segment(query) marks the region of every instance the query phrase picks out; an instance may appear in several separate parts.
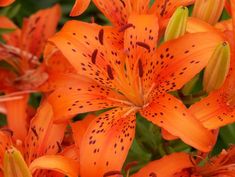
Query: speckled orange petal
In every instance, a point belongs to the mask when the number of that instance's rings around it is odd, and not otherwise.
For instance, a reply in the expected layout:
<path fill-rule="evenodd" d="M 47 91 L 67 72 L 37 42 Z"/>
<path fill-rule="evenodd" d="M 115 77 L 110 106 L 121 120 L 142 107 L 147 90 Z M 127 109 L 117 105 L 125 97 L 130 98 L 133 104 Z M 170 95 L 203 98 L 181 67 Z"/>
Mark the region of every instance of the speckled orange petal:
<path fill-rule="evenodd" d="M 47 156 L 42 156 L 36 159 L 30 164 L 29 168 L 32 173 L 33 174 L 37 169 L 50 170 L 56 171 L 61 173 L 69 177 L 78 177 L 79 175 L 79 164 L 75 161 L 73 160 L 60 155 L 45 155 Z"/>
<path fill-rule="evenodd" d="M 150 1 L 151 0 L 130 0 L 131 5 L 132 9 L 132 12 L 134 12 L 138 14 L 146 14 L 149 9 Z"/>
<path fill-rule="evenodd" d="M 67 80 L 72 80 L 69 82 L 65 81 L 66 85 L 57 89 L 49 96 L 48 100 L 52 104 L 55 115 L 55 121 L 63 121 L 69 119 L 73 116 L 79 113 L 89 112 L 117 106 L 122 106 L 121 100 L 122 96 L 110 89 L 98 84 L 92 80 L 86 78 L 85 76 L 78 76 L 67 77 Z M 116 100 L 117 99 L 121 102 L 117 102 Z"/>
<path fill-rule="evenodd" d="M 170 18 L 172 14 L 173 14 L 177 7 L 182 6 L 187 6 L 194 3 L 195 0 L 180 0 L 182 1 L 176 0 L 159 0 L 155 1 L 149 11 L 151 13 L 153 13 L 159 16 L 160 18 L 161 19 L 166 18 Z"/>
<path fill-rule="evenodd" d="M 180 152 L 178 153 L 174 153 L 170 155 L 168 155 L 158 160 L 153 161 L 149 163 L 141 169 L 140 170 L 140 171 L 133 175 L 131 176 L 134 177 L 145 177 L 149 176 L 166 177 L 173 177 L 174 174 L 186 168 L 194 167 L 193 166 L 192 162 L 190 159 L 190 155 L 186 153 Z"/>
<path fill-rule="evenodd" d="M 53 113 L 51 105 L 47 102 L 46 101 L 42 103 L 33 119 L 31 120 L 28 134 L 25 140 L 25 157 L 28 164 L 33 160 L 39 156 L 40 156 L 44 154 L 55 154 L 61 151 L 62 150 L 60 144 L 63 138 L 66 125 L 64 124 L 53 124 Z"/>
<path fill-rule="evenodd" d="M 216 46 L 222 41 L 221 36 L 211 32 L 204 33 L 199 33 L 187 34 L 175 40 L 172 40 L 161 45 L 157 50 L 157 52 L 155 72 L 157 72 L 155 80 L 157 86 L 157 90 L 161 93 L 175 90 L 181 88 L 184 84 L 190 80 L 199 72 L 206 66 Z"/>
<path fill-rule="evenodd" d="M 100 11 L 112 22 L 114 26 L 121 26 L 126 24 L 127 20 L 128 17 L 131 9 L 129 2 L 125 0 L 93 0 L 93 1 Z"/>
<path fill-rule="evenodd" d="M 128 51 L 126 51 L 126 66 L 129 78 L 133 80 L 133 82 L 138 81 L 140 76 L 143 84 L 143 90 L 149 89 L 152 83 L 151 79 L 155 73 L 151 72 L 154 66 L 155 57 L 153 55 L 156 50 L 156 46 L 158 39 L 158 31 L 159 29 L 157 16 L 153 15 L 136 15 L 132 14 L 128 20 L 128 24 L 131 24 L 132 26 L 125 30 L 124 43 L 124 49 Z M 140 84 L 135 84 L 138 85 Z"/>
<path fill-rule="evenodd" d="M 212 136 L 210 132 L 205 128 L 202 125 L 195 117 L 193 117 L 181 101 L 172 96 L 168 94 L 163 94 L 165 95 L 160 95 L 154 98 L 155 102 L 150 103 L 150 105 L 143 109 L 141 113 L 144 117 L 152 122 L 157 125 L 165 129 L 170 133 L 182 139 L 186 143 L 202 151 L 208 152 L 212 147 Z"/>
<path fill-rule="evenodd" d="M 72 9 L 70 13 L 70 16 L 77 16 L 83 13 L 88 7 L 90 3 L 90 0 L 75 0 L 75 4 L 74 4 Z"/>
<path fill-rule="evenodd" d="M 9 5 L 15 1 L 16 0 L 0 0 L 0 7 L 8 6 Z"/>
<path fill-rule="evenodd" d="M 1 168 L 3 163 L 3 159 L 4 155 L 6 149 L 12 145 L 11 132 L 8 132 L 8 130 L 0 130 L 0 170 Z"/>
<path fill-rule="evenodd" d="M 90 78 L 92 78 L 104 85 L 113 86 L 113 80 L 115 76 L 115 72 L 112 71 L 112 66 L 115 67 L 121 58 L 116 49 L 121 46 L 116 46 L 117 42 L 120 45 L 122 38 L 122 33 L 120 33 L 115 29 L 111 27 L 102 27 L 96 24 L 92 24 L 76 21 L 68 21 L 64 26 L 62 30 L 56 35 L 50 39 L 63 54 L 77 71 L 79 73 Z"/>
<path fill-rule="evenodd" d="M 71 122 L 70 125 L 72 129 L 73 135 L 74 140 L 77 147 L 80 147 L 81 142 L 84 135 L 89 125 L 96 117 L 94 114 L 88 114 L 83 120 L 74 122 Z"/>
<path fill-rule="evenodd" d="M 4 16 L 0 16 L 0 22 L 1 20 L 0 27 L 1 28 L 13 29 L 14 31 L 10 32 L 12 33 L 7 33 L 2 35 L 4 40 L 5 40 L 8 45 L 13 45 L 11 46 L 19 47 L 20 45 L 20 39 L 21 31 L 11 20 Z"/>
<path fill-rule="evenodd" d="M 22 98 L 20 99 L 13 100 L 7 101 L 5 102 L 5 106 L 7 113 L 6 112 L 7 118 L 8 126 L 13 132 L 13 137 L 16 141 L 18 139 L 22 141 L 24 140 L 27 134 L 28 128 L 28 117 L 26 112 L 28 105 L 27 105 L 29 97 L 27 93 L 26 95 L 22 95 Z"/>
<path fill-rule="evenodd" d="M 21 49 L 30 53 L 38 57 L 40 56 L 44 48 L 46 42 L 48 38 L 52 36 L 55 33 L 57 25 L 61 15 L 61 10 L 59 5 L 56 5 L 51 8 L 41 10 L 29 17 L 30 18 L 24 21 L 22 30 Z"/>
<path fill-rule="evenodd" d="M 135 134 L 135 114 L 125 115 L 129 110 L 131 108 L 117 108 L 103 113 L 93 121 L 90 124 L 83 138 L 81 145 L 81 150 L 80 154 L 81 160 L 81 176 L 92 177 L 94 176 L 99 177 L 103 177 L 104 174 L 111 171 L 120 171 L 125 160 Z"/>
<path fill-rule="evenodd" d="M 229 104 L 229 100 L 228 100 L 226 95 L 223 91 L 222 89 L 219 90 L 214 92 L 209 95 L 209 96 L 194 104 L 189 109 L 194 116 L 200 121 L 201 121 L 204 126 L 209 129 L 215 129 L 231 123 L 235 122 L 235 110 L 233 110 L 232 105 L 230 108 Z"/>

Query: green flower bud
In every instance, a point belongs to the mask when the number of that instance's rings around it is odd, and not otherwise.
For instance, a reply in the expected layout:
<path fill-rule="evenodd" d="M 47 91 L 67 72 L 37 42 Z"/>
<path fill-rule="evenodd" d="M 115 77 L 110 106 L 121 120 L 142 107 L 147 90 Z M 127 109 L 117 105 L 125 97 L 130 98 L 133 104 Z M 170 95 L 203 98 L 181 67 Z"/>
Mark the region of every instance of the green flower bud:
<path fill-rule="evenodd" d="M 32 176 L 27 165 L 22 156 L 20 152 L 16 148 L 12 147 L 11 148 L 5 151 L 4 158 L 3 166 L 4 176 L 7 177 L 32 177 Z"/>
<path fill-rule="evenodd" d="M 166 41 L 177 38 L 181 36 L 185 33 L 186 29 L 188 14 L 188 8 L 186 7 L 178 7 L 172 16 L 167 26 L 164 38 L 164 41 Z"/>
<path fill-rule="evenodd" d="M 226 42 L 222 42 L 224 43 L 219 44 L 216 48 L 210 59 L 208 64 L 205 69 L 203 80 L 203 87 L 206 92 L 210 92 L 219 88 L 222 86 L 225 80 L 229 70 L 230 62 L 230 48 L 228 43 Z"/>

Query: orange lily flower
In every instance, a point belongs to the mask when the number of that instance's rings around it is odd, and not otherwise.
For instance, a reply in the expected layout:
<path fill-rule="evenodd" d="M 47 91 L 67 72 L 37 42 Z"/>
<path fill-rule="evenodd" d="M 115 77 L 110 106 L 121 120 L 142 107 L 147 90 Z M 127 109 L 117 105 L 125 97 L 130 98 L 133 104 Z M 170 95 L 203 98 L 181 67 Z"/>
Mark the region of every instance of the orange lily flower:
<path fill-rule="evenodd" d="M 124 26 L 126 25 L 128 21 L 128 17 L 133 13 L 142 14 L 154 14 L 158 16 L 159 18 L 159 22 L 166 19 L 169 19 L 177 7 L 182 6 L 186 6 L 191 4 L 196 0 L 180 0 L 182 1 L 174 0 L 158 0 L 153 3 L 151 7 L 150 6 L 150 0 L 93 0 L 93 2 L 102 13 L 116 26 Z M 83 13 L 87 8 L 90 3 L 91 0 L 76 0 L 76 1 L 70 14 L 72 16 L 77 16 Z"/>
<path fill-rule="evenodd" d="M 230 70 L 225 82 L 221 88 L 210 93 L 209 96 L 194 104 L 190 107 L 190 111 L 201 121 L 206 128 L 211 129 L 215 129 L 234 122 L 235 121 L 234 96 L 234 91 L 233 91 L 235 75 L 234 71 L 235 57 L 234 59 L 235 49 L 235 45 L 233 39 L 234 33 L 234 22 L 233 24 L 233 30 L 231 31 L 230 32 L 231 26 L 232 25 L 217 25 L 223 32 L 224 30 L 224 35 L 228 42 L 229 42 L 231 50 L 230 69 Z M 233 6 L 235 2 L 232 3 L 232 8 Z M 233 20 L 235 19 L 233 13 Z"/>
<path fill-rule="evenodd" d="M 16 0 L 0 0 L 0 7 L 1 7 L 7 6 L 11 4 Z"/>
<path fill-rule="evenodd" d="M 206 162 L 206 164 L 202 166 L 196 165 L 196 163 L 189 154 L 185 153 L 174 153 L 166 156 L 161 159 L 153 161 L 149 163 L 141 169 L 135 174 L 131 176 L 134 177 L 139 177 L 146 176 L 157 177 L 155 176 L 162 177 L 210 177 L 214 176 L 223 177 L 233 177 L 235 173 L 235 147 L 233 146 L 227 150 L 223 150 L 219 156 L 211 158 L 210 160 Z"/>
<path fill-rule="evenodd" d="M 0 49 L 1 53 L 0 56 L 0 60 L 4 60 L 10 64 L 15 69 L 17 74 L 12 78 L 11 76 L 10 80 L 6 79 L 2 81 L 8 84 L 10 88 L 0 88 L 6 92 L 10 92 L 14 91 L 34 89 L 38 86 L 42 84 L 47 78 L 47 74 L 43 70 L 43 66 L 40 65 L 39 59 L 41 55 L 45 45 L 48 38 L 52 36 L 55 32 L 60 15 L 60 8 L 58 4 L 53 7 L 39 11 L 28 18 L 24 20 L 22 30 L 21 30 L 15 25 L 7 17 L 1 16 L 0 19 L 1 21 L 0 28 L 7 28 L 14 29 L 14 32 L 8 34 L 4 34 L 3 38 L 7 43 L 0 43 Z"/>
<path fill-rule="evenodd" d="M 211 54 L 215 46 L 222 39 L 213 33 L 203 33 L 187 34 L 175 40 L 167 42 L 156 48 L 158 37 L 158 23 L 156 15 L 131 15 L 128 21 L 128 26 L 122 35 L 116 28 L 108 27 L 102 27 L 98 25 L 74 21 L 67 22 L 61 31 L 50 40 L 64 55 L 76 70 L 78 74 L 66 74 L 67 80 L 61 83 L 60 75 L 56 77 L 60 85 L 48 98 L 48 101 L 53 105 L 53 109 L 55 113 L 55 121 L 63 121 L 79 113 L 89 112 L 109 108 L 113 108 L 94 119 L 91 123 L 83 138 L 81 149 L 81 175 L 94 176 L 102 176 L 105 172 L 115 170 L 120 170 L 122 163 L 125 159 L 135 133 L 135 114 L 138 112 L 144 117 L 155 124 L 165 129 L 174 135 L 179 137 L 187 143 L 203 151 L 209 151 L 211 147 L 211 135 L 187 110 L 183 103 L 167 92 L 179 89 L 206 65 Z M 124 34 L 124 47 L 122 39 Z M 93 159 L 88 162 L 87 159 Z"/>
<path fill-rule="evenodd" d="M 19 140 L 13 141 L 9 133 L 12 131 L 7 129 L 0 130 L 0 172 L 1 170 L 5 171 L 4 166 L 5 161 L 3 161 L 4 151 L 6 155 L 6 153 L 11 152 L 12 146 L 13 146 L 20 150 L 24 158 L 25 163 L 31 171 L 32 176 L 49 176 L 53 173 L 47 171 L 37 170 L 35 169 L 43 169 L 54 170 L 65 174 L 71 177 L 78 177 L 78 167 L 76 162 L 70 159 L 64 157 L 60 155 L 55 155 L 62 150 L 61 144 L 64 134 L 66 124 L 53 124 L 53 111 L 51 105 L 45 101 L 39 108 L 35 116 L 31 121 L 28 133 L 24 140 L 24 141 Z M 12 166 L 19 167 L 20 164 L 9 161 L 9 163 L 13 163 Z M 11 173 L 14 173 L 14 169 L 10 169 Z M 15 177 L 21 174 L 15 173 Z M 58 175 L 52 175 L 57 176 Z"/>
<path fill-rule="evenodd" d="M 55 5 L 54 7 L 42 10 L 34 14 L 27 19 L 24 20 L 22 30 L 21 30 L 12 22 L 7 17 L 1 16 L 0 19 L 0 28 L 7 28 L 14 29 L 13 32 L 5 34 L 2 36 L 6 43 L 0 43 L 0 61 L 3 60 L 12 66 L 14 70 L 5 68 L 0 70 L 0 78 L 1 82 L 0 91 L 6 94 L 6 95 L 0 97 L 0 102 L 2 102 L 6 111 L 8 122 L 8 127 L 14 132 L 13 138 L 23 140 L 23 138 L 27 133 L 27 125 L 30 117 L 26 114 L 28 98 L 28 93 L 37 91 L 39 86 L 47 80 L 48 75 L 43 64 L 40 64 L 39 59 L 46 43 L 47 38 L 53 35 L 55 32 L 58 21 L 60 17 L 60 9 L 59 5 Z M 15 121 L 17 116 L 19 121 Z"/>

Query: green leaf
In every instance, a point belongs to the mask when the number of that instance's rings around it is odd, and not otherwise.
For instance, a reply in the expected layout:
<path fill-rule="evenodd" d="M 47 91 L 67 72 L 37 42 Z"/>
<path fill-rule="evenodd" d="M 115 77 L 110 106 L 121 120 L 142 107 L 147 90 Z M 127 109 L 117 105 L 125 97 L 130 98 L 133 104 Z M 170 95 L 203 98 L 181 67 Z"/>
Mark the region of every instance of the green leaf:
<path fill-rule="evenodd" d="M 14 18 L 19 12 L 21 8 L 21 4 L 16 4 L 16 5 L 12 7 L 8 13 L 8 17 L 10 18 Z"/>

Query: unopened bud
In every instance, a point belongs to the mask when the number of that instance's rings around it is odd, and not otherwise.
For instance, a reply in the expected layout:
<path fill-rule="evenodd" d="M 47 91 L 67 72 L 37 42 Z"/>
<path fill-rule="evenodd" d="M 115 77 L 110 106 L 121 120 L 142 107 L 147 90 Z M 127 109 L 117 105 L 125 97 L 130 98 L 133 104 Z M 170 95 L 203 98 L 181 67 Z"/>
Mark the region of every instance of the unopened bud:
<path fill-rule="evenodd" d="M 7 177 L 32 177 L 32 176 L 25 161 L 24 160 L 20 152 L 16 148 L 12 147 L 11 148 L 5 151 L 4 158 L 3 166 L 4 176 Z"/>
<path fill-rule="evenodd" d="M 178 7 L 172 16 L 167 26 L 164 38 L 164 41 L 166 41 L 177 38 L 181 36 L 185 33 L 187 24 L 188 12 L 189 14 L 187 7 Z"/>
<path fill-rule="evenodd" d="M 219 88 L 222 86 L 225 80 L 229 70 L 230 62 L 230 48 L 228 43 L 226 42 L 222 42 L 224 43 L 219 44 L 216 48 L 210 59 L 208 64 L 205 69 L 203 80 L 203 87 L 206 92 L 210 92 Z"/>
<path fill-rule="evenodd" d="M 215 24 L 219 19 L 222 13 L 224 7 L 225 1 L 226 0 L 196 0 L 194 7 L 192 16 L 195 17 L 196 17 L 207 22 L 211 24 Z"/>

